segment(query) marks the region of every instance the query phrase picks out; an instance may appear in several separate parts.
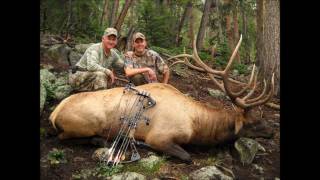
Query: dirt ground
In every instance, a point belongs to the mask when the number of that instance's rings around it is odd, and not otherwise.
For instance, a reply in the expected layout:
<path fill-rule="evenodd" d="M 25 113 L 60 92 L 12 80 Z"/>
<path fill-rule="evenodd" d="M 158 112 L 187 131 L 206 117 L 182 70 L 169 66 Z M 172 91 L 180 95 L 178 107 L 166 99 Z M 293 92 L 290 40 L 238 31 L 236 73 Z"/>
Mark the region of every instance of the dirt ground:
<path fill-rule="evenodd" d="M 280 112 L 265 106 L 255 108 L 259 119 L 266 122 L 274 131 L 274 136 L 268 139 L 264 138 L 255 138 L 267 151 L 258 153 L 251 164 L 247 165 L 243 165 L 235 153 L 234 142 L 227 143 L 212 147 L 185 146 L 186 151 L 190 153 L 193 160 L 193 164 L 186 164 L 174 158 L 168 158 L 165 163 L 161 165 L 160 169 L 152 175 L 147 175 L 148 179 L 156 178 L 165 179 L 186 179 L 187 175 L 191 172 L 207 165 L 211 158 L 224 153 L 229 154 L 229 156 L 224 156 L 220 163 L 223 167 L 230 169 L 234 174 L 236 179 L 275 179 L 275 177 L 280 177 L 280 116 Z M 41 157 L 40 161 L 41 167 L 41 179 L 46 180 L 52 180 L 56 179 L 63 180 L 67 180 L 72 179 L 72 175 L 84 169 L 92 168 L 96 167 L 97 162 L 91 159 L 91 155 L 97 148 L 97 146 L 91 145 L 80 145 L 69 143 L 63 143 L 57 139 L 53 129 L 49 123 L 48 117 L 52 110 L 51 106 L 55 105 L 59 102 L 51 102 L 46 107 L 41 117 L 40 127 L 45 131 L 40 139 Z M 215 99 L 208 94 L 207 88 L 211 88 L 215 89 L 215 86 L 203 75 L 194 71 L 188 78 L 178 76 L 172 73 L 169 83 L 174 86 L 182 92 L 191 96 L 196 100 L 223 108 L 230 108 L 230 102 Z M 66 156 L 67 162 L 53 166 L 46 160 L 48 153 L 54 148 L 63 149 Z M 138 151 L 142 157 L 146 157 L 150 150 L 143 147 L 138 147 Z M 264 169 L 262 173 L 252 165 L 256 164 Z M 271 101 L 279 103 L 276 98 Z M 87 179 L 100 179 L 91 177 Z"/>

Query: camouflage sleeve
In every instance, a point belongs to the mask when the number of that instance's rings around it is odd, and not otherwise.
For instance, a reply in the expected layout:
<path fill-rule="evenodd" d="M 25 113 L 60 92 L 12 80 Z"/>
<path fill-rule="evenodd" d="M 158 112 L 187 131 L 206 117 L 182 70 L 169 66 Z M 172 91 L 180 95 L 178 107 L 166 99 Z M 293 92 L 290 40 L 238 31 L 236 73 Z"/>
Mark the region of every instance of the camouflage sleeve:
<path fill-rule="evenodd" d="M 168 72 L 168 67 L 167 65 L 158 53 L 155 53 L 155 58 L 156 58 L 155 60 L 157 69 L 159 73 L 164 74 L 167 70 Z"/>
<path fill-rule="evenodd" d="M 89 50 L 87 53 L 87 70 L 90 71 L 100 71 L 105 72 L 107 69 L 100 65 L 99 62 L 99 56 L 98 52 L 93 50 Z"/>
<path fill-rule="evenodd" d="M 113 59 L 112 66 L 117 69 L 123 69 L 124 67 L 124 58 L 123 54 L 118 51 L 114 51 L 113 54 Z"/>

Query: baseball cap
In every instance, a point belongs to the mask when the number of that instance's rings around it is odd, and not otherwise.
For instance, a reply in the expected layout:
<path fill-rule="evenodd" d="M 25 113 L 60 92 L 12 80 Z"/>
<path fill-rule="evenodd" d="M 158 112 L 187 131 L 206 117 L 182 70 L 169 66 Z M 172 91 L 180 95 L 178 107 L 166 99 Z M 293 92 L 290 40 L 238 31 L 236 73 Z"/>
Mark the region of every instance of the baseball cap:
<path fill-rule="evenodd" d="M 145 40 L 145 37 L 142 33 L 138 32 L 134 34 L 133 38 L 133 42 L 135 42 L 136 39 L 140 38 L 144 40 Z"/>
<path fill-rule="evenodd" d="M 107 28 L 104 32 L 104 36 L 107 35 L 105 36 L 114 35 L 117 37 L 117 30 L 114 28 Z"/>

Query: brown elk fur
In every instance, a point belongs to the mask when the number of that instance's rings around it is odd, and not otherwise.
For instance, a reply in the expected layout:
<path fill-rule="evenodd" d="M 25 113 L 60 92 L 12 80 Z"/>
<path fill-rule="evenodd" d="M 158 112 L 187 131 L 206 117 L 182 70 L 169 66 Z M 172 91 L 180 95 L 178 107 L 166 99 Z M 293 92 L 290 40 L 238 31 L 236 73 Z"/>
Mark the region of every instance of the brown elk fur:
<path fill-rule="evenodd" d="M 148 126 L 141 120 L 137 127 L 134 135 L 135 139 L 144 141 L 154 149 L 178 157 L 183 160 L 190 161 L 190 155 L 179 146 L 182 144 L 215 144 L 233 138 L 242 127 L 245 122 L 245 118 L 243 113 L 221 109 L 215 109 L 194 100 L 186 96 L 171 85 L 157 83 L 153 83 L 136 87 L 137 89 L 146 91 L 150 93 L 152 98 L 154 98 L 157 104 L 153 107 L 145 111 L 144 115 L 151 119 L 150 123 Z M 119 118 L 127 104 L 132 104 L 133 95 L 127 94 L 123 95 L 123 88 L 114 88 L 112 89 L 93 92 L 87 92 L 75 94 L 63 100 L 51 114 L 50 119 L 53 126 L 63 131 L 58 135 L 60 139 L 87 137 L 98 135 L 105 138 L 109 136 L 111 138 L 117 135 L 120 124 Z"/>

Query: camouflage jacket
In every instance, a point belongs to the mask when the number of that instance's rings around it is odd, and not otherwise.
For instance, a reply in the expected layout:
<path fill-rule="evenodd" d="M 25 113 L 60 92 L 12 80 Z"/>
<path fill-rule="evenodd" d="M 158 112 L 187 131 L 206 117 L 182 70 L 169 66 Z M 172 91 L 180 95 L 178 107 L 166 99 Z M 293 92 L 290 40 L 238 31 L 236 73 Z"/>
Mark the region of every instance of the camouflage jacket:
<path fill-rule="evenodd" d="M 147 49 L 145 53 L 141 56 L 137 56 L 133 51 L 128 51 L 125 55 L 125 67 L 133 68 L 137 68 L 148 67 L 154 70 L 154 72 L 161 74 L 164 74 L 167 70 L 168 72 L 168 67 L 164 61 L 159 55 L 158 53 L 152 50 Z"/>
<path fill-rule="evenodd" d="M 117 70 L 123 70 L 124 65 L 124 61 L 122 57 L 118 54 L 116 49 L 111 49 L 110 54 L 107 55 L 104 50 L 103 47 L 102 43 L 97 43 L 92 45 L 86 50 L 84 54 L 80 59 L 76 66 L 88 71 L 99 71 L 106 72 L 106 71 L 114 68 Z"/>

